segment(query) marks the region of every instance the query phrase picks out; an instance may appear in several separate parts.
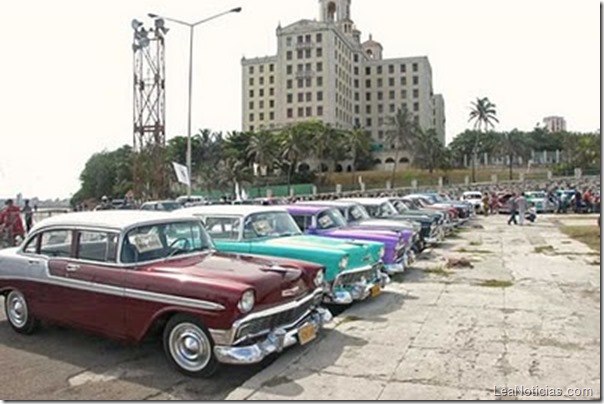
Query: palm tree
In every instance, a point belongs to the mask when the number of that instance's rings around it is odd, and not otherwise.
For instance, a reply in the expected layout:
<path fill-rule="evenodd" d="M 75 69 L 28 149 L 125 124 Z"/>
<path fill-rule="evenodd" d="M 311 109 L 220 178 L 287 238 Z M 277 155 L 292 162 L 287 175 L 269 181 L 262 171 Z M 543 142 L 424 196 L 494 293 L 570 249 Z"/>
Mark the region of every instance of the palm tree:
<path fill-rule="evenodd" d="M 487 97 L 479 98 L 474 102 L 472 102 L 472 108 L 470 115 L 469 122 L 474 121 L 474 129 L 478 131 L 476 137 L 476 139 L 474 143 L 472 161 L 472 182 L 476 182 L 475 170 L 480 131 L 484 132 L 488 131 L 489 127 L 494 128 L 494 122 L 500 123 L 499 122 L 496 116 L 496 105 L 491 103 Z"/>
<path fill-rule="evenodd" d="M 288 166 L 288 193 L 289 195 L 291 184 L 291 177 L 299 161 L 308 156 L 308 150 L 313 138 L 313 127 L 306 122 L 291 125 L 279 134 L 279 155 L 282 163 Z"/>
<path fill-rule="evenodd" d="M 270 172 L 274 164 L 277 153 L 277 143 L 276 138 L 272 133 L 265 131 L 256 132 L 251 135 L 250 141 L 247 149 L 247 153 L 252 162 L 258 165 L 260 169 L 266 168 L 267 174 Z"/>
<path fill-rule="evenodd" d="M 371 144 L 370 137 L 367 132 L 363 130 L 357 126 L 351 131 L 346 133 L 345 137 L 347 143 L 350 148 L 352 161 L 352 182 L 354 185 L 355 181 L 356 168 L 358 156 L 360 151 L 364 150 L 368 150 L 371 148 Z"/>
<path fill-rule="evenodd" d="M 391 183 L 394 187 L 394 180 L 399 160 L 399 154 L 402 148 L 412 149 L 418 130 L 418 125 L 414 120 L 413 116 L 408 110 L 405 105 L 403 105 L 394 116 L 389 119 L 389 126 L 392 128 L 386 132 L 386 141 L 390 144 L 394 145 L 395 149 L 395 160 L 391 176 Z"/>
<path fill-rule="evenodd" d="M 319 162 L 319 169 L 320 173 L 323 173 L 323 162 L 329 153 L 330 148 L 333 136 L 334 136 L 334 129 L 318 120 L 317 122 L 308 122 L 304 124 L 304 130 L 312 133 L 312 149 L 315 156 Z"/>
<path fill-rule="evenodd" d="M 439 139 L 435 129 L 430 129 L 426 131 L 419 130 L 417 134 L 416 145 L 414 152 L 414 163 L 421 168 L 429 170 L 431 176 L 433 172 L 439 165 L 439 161 L 443 158 L 445 148 Z"/>

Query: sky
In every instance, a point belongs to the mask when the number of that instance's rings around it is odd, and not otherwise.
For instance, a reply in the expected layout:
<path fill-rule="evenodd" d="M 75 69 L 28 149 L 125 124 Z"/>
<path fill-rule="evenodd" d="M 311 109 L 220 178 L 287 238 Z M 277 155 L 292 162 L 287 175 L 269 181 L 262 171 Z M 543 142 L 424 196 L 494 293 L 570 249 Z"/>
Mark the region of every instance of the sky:
<path fill-rule="evenodd" d="M 241 130 L 241 59 L 276 54 L 276 28 L 303 19 L 319 19 L 319 0 L 25 0 L 0 2 L 0 197 L 16 196 L 48 198 L 69 197 L 79 189 L 79 176 L 91 154 L 132 143 L 132 18 L 151 24 L 147 12 L 193 22 L 238 6 L 244 8 L 240 14 L 230 14 L 197 27 L 194 52 L 193 127 L 225 131 Z M 364 40 L 370 35 L 384 46 L 384 58 L 427 55 L 432 65 L 434 92 L 443 94 L 446 103 L 447 141 L 470 126 L 468 119 L 471 101 L 486 95 L 496 106 L 501 130 L 530 130 L 547 115 L 565 116 L 570 131 L 594 131 L 600 128 L 600 2 L 593 0 L 352 0 L 351 15 Z M 187 28 L 171 24 L 166 40 L 167 139 L 187 133 L 188 33 Z"/>

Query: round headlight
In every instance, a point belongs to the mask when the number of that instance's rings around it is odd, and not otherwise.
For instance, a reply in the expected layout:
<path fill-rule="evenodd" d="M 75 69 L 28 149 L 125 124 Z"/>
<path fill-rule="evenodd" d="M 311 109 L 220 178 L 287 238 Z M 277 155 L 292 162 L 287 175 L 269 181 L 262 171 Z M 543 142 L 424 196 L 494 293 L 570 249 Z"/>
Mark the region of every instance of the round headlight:
<path fill-rule="evenodd" d="M 384 257 L 385 253 L 385 247 L 383 246 L 381 247 L 380 248 L 379 253 L 379 257 L 380 259 Z"/>
<path fill-rule="evenodd" d="M 316 287 L 320 287 L 323 284 L 324 280 L 324 274 L 322 270 L 318 271 L 314 279 L 314 284 Z"/>
<path fill-rule="evenodd" d="M 339 265 L 340 269 L 344 270 L 345 269 L 347 268 L 349 260 L 348 256 L 345 256 L 340 260 Z"/>
<path fill-rule="evenodd" d="M 250 312 L 253 308 L 255 303 L 255 299 L 254 292 L 255 291 L 249 290 L 245 292 L 244 292 L 238 304 L 238 308 L 242 313 L 246 313 Z"/>

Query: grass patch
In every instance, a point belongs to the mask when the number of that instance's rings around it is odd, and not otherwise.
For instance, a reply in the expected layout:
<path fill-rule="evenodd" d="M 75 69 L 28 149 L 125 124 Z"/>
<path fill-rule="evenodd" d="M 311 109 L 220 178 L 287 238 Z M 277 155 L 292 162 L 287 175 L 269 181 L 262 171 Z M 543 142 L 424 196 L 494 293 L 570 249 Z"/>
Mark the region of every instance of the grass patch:
<path fill-rule="evenodd" d="M 443 266 L 439 266 L 437 267 L 433 267 L 427 268 L 423 270 L 425 273 L 437 275 L 446 277 L 451 276 L 452 272 L 445 270 Z"/>
<path fill-rule="evenodd" d="M 600 242 L 600 229 L 596 226 L 563 226 L 559 229 L 565 234 L 571 238 L 584 243 L 599 254 L 601 253 Z"/>
<path fill-rule="evenodd" d="M 544 245 L 546 246 L 538 246 L 534 248 L 534 252 L 538 254 L 540 254 L 553 253 L 555 250 L 555 248 L 549 245 Z"/>
<path fill-rule="evenodd" d="M 487 250 L 473 249 L 460 248 L 456 250 L 455 251 L 455 252 L 473 254 L 491 254 L 492 252 Z"/>
<path fill-rule="evenodd" d="M 495 280 L 491 279 L 492 280 L 486 280 L 480 283 L 480 286 L 494 288 L 505 288 L 510 287 L 514 284 L 510 281 Z"/>

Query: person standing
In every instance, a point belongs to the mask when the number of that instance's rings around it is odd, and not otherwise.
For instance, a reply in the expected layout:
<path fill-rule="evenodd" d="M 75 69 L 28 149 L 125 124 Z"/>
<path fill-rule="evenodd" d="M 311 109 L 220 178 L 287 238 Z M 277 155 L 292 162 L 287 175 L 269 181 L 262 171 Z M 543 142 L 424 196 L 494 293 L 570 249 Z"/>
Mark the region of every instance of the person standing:
<path fill-rule="evenodd" d="M 29 204 L 29 200 L 25 200 L 24 203 L 25 204 L 21 211 L 24 216 L 26 229 L 26 232 L 29 233 L 32 227 L 33 223 L 33 210 L 31 206 Z"/>
<path fill-rule="evenodd" d="M 5 202 L 5 207 L 0 213 L 0 229 L 3 229 L 7 231 L 9 246 L 16 246 L 16 237 L 18 236 L 22 238 L 24 237 L 24 232 L 23 225 L 20 213 L 20 209 L 14 205 L 13 201 L 10 199 Z"/>
<path fill-rule="evenodd" d="M 517 201 L 517 197 L 515 193 L 514 192 L 510 198 L 509 197 L 510 211 L 510 217 L 508 221 L 508 225 L 512 225 L 512 221 L 516 226 L 518 223 L 516 219 L 516 218 L 518 206 Z"/>
<path fill-rule="evenodd" d="M 527 210 L 527 202 L 525 196 L 524 198 L 524 193 L 521 193 L 517 199 L 517 206 L 520 226 L 523 226 Z"/>

